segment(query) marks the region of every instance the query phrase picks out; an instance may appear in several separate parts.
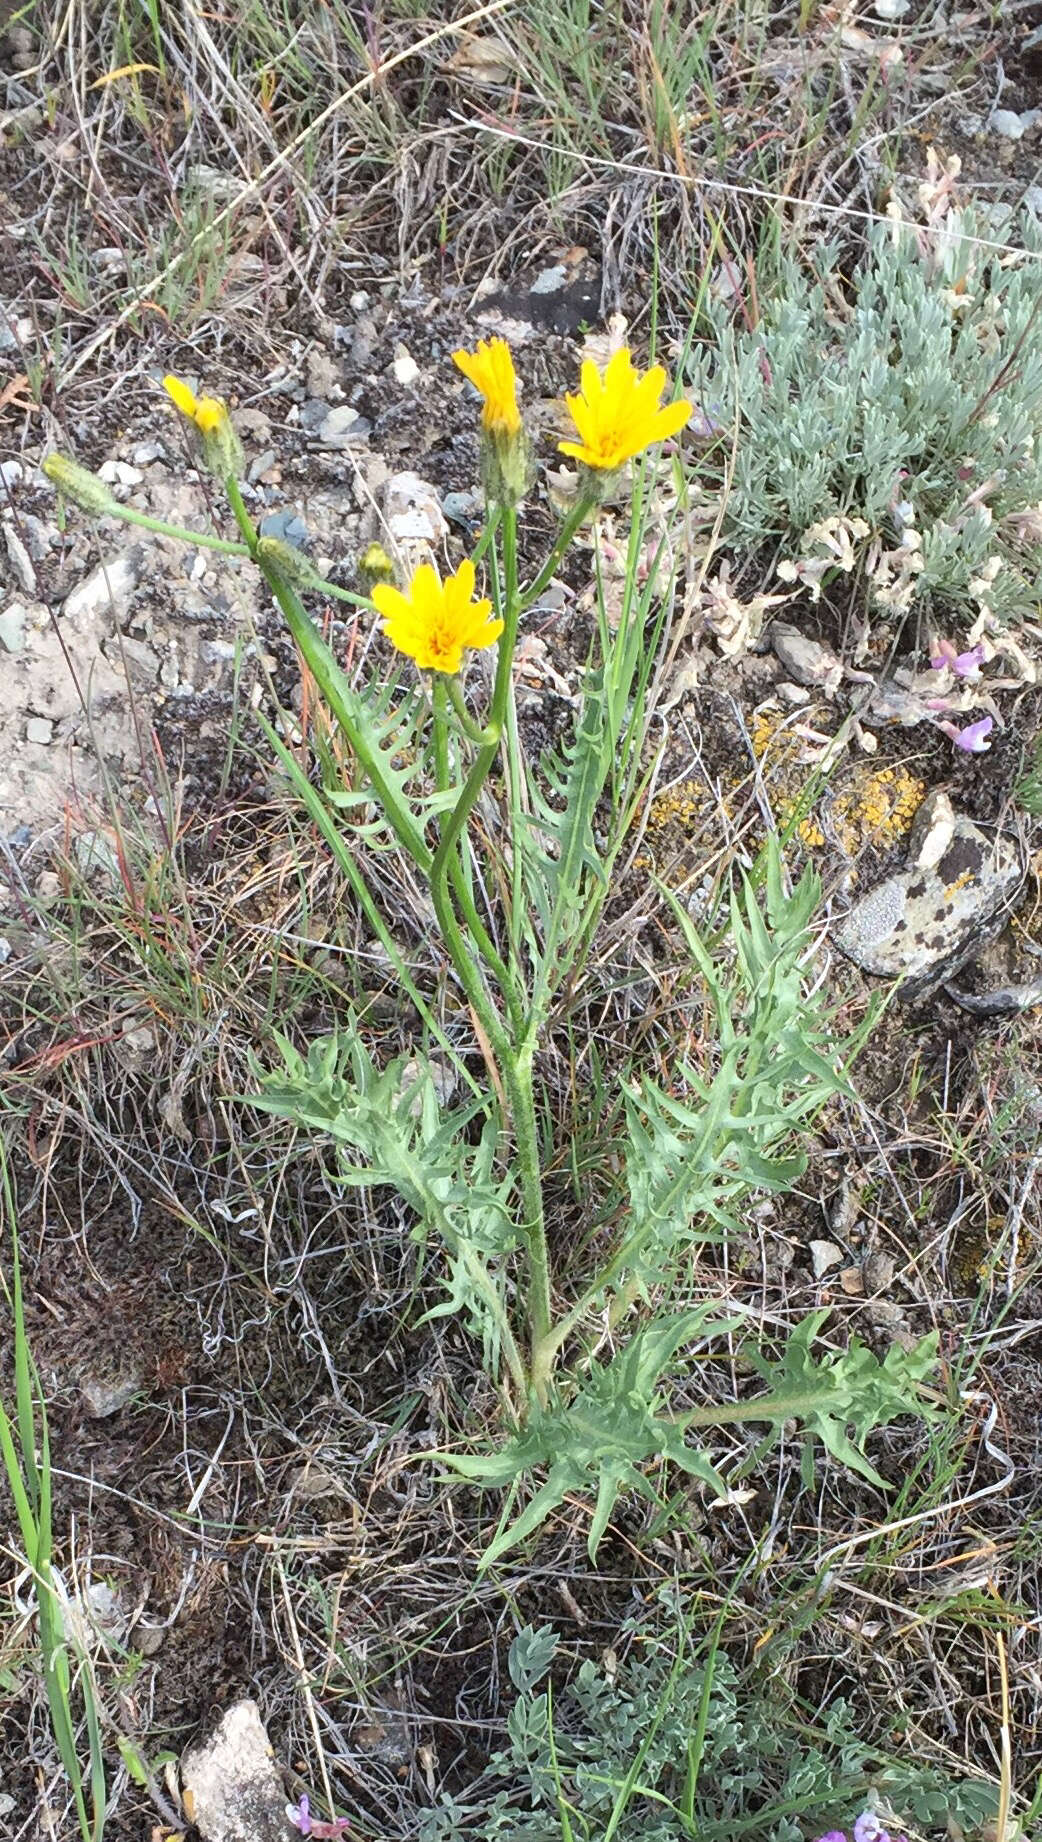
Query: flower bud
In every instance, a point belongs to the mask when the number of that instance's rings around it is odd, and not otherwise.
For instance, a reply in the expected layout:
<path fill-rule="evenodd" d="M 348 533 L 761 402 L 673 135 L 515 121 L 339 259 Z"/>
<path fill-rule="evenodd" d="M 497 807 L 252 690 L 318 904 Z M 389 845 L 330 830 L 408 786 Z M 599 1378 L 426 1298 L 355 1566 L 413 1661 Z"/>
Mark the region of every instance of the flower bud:
<path fill-rule="evenodd" d="M 311 589 L 325 587 L 325 580 L 300 550 L 280 539 L 269 537 L 260 537 L 256 547 L 256 560 L 263 570 L 271 569 L 290 585 L 298 589 Z"/>
<path fill-rule="evenodd" d="M 52 453 L 42 461 L 42 471 L 64 496 L 94 516 L 119 515 L 119 506 L 106 484 L 94 473 L 58 453 Z"/>
<path fill-rule="evenodd" d="M 169 373 L 164 379 L 164 387 L 178 409 L 197 429 L 205 467 L 221 482 L 240 475 L 244 466 L 244 455 L 241 442 L 231 422 L 227 408 L 222 399 L 209 396 L 198 397 L 189 385 Z"/>
<path fill-rule="evenodd" d="M 376 584 L 393 582 L 395 575 L 395 564 L 380 542 L 371 542 L 358 559 L 356 566 L 356 575 L 361 592 L 368 596 Z"/>
<path fill-rule="evenodd" d="M 532 483 L 532 470 L 528 443 L 523 427 L 516 430 L 483 429 L 481 439 L 481 478 L 483 490 L 488 503 L 517 506 Z"/>

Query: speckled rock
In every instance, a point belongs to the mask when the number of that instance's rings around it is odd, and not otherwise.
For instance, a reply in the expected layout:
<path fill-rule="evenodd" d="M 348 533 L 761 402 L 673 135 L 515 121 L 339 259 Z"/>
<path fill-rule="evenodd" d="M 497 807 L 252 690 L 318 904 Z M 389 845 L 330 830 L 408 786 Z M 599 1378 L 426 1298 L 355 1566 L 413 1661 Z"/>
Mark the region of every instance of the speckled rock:
<path fill-rule="evenodd" d="M 955 814 L 946 795 L 935 792 L 923 803 L 912 829 L 907 864 L 857 901 L 832 935 L 839 950 L 869 974 L 900 981 L 903 997 L 921 995 L 966 965 L 1001 925 L 1023 874 L 1018 852 L 1010 840 L 990 838 L 966 817 Z"/>

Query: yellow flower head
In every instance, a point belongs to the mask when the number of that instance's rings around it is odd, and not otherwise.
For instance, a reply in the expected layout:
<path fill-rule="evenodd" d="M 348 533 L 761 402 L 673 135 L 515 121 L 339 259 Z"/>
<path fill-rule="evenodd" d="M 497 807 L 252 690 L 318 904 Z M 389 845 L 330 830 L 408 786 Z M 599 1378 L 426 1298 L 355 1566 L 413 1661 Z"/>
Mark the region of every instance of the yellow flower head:
<path fill-rule="evenodd" d="M 377 583 L 372 590 L 372 601 L 383 618 L 383 630 L 397 649 L 414 660 L 418 668 L 453 675 L 460 671 L 464 649 L 484 649 L 496 641 L 503 629 L 503 620 L 490 618 L 491 602 L 485 598 L 474 602 L 475 568 L 471 560 L 465 560 L 455 574 L 442 582 L 432 564 L 421 564 L 413 575 L 407 594 L 386 583 Z"/>
<path fill-rule="evenodd" d="M 228 421 L 228 410 L 221 399 L 208 396 L 198 397 L 186 383 L 171 374 L 167 374 L 163 379 L 164 387 L 178 409 L 185 417 L 192 421 L 203 435 L 212 435 Z"/>
<path fill-rule="evenodd" d="M 198 397 L 188 384 L 168 373 L 164 378 L 164 387 L 178 409 L 198 430 L 205 466 L 222 482 L 241 471 L 243 463 L 242 446 L 231 422 L 226 405 L 221 399 L 209 396 Z"/>
<path fill-rule="evenodd" d="M 517 400 L 517 381 L 510 349 L 505 340 L 497 337 L 487 341 L 480 341 L 474 354 L 461 349 L 452 354 L 453 361 L 484 398 L 482 414 L 482 427 L 491 434 L 513 438 L 520 433 L 522 425 Z"/>
<path fill-rule="evenodd" d="M 611 358 L 602 377 L 594 361 L 585 359 L 581 367 L 581 394 L 566 396 L 566 402 L 580 440 L 559 442 L 560 451 L 599 471 L 612 472 L 656 442 L 676 433 L 689 421 L 692 405 L 680 400 L 660 408 L 660 400 L 668 379 L 663 367 L 655 365 L 642 377 L 635 370 L 629 350 L 621 347 Z"/>

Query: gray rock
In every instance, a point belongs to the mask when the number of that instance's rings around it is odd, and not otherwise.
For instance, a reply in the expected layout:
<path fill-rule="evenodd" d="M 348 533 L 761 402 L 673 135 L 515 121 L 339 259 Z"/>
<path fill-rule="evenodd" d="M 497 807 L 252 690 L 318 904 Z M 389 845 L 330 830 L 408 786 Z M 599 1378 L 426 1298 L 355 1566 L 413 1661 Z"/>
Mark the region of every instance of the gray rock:
<path fill-rule="evenodd" d="M 59 537 L 58 529 L 30 513 L 23 511 L 20 516 L 21 531 L 33 562 L 42 560 L 50 553 Z"/>
<path fill-rule="evenodd" d="M 32 320 L 26 316 L 16 316 L 0 302 L 0 352 L 11 352 L 23 347 L 31 338 L 33 330 Z"/>
<path fill-rule="evenodd" d="M 5 544 L 12 567 L 20 585 L 27 594 L 35 595 L 37 591 L 37 580 L 31 557 L 17 530 L 11 525 L 5 524 L 4 529 Z"/>
<path fill-rule="evenodd" d="M 341 404 L 329 410 L 318 429 L 318 438 L 323 446 L 339 450 L 350 446 L 366 437 L 369 431 L 369 425 L 353 405 Z"/>
<path fill-rule="evenodd" d="M 0 488 L 13 487 L 19 483 L 23 477 L 24 470 L 21 463 L 15 458 L 0 462 Z"/>
<path fill-rule="evenodd" d="M 834 1241 L 815 1239 L 809 1243 L 813 1274 L 816 1279 L 820 1279 L 830 1270 L 840 1264 L 843 1258 L 843 1251 Z"/>
<path fill-rule="evenodd" d="M 782 679 L 775 687 L 776 693 L 782 702 L 792 709 L 804 707 L 811 701 L 811 693 L 808 688 Z"/>
<path fill-rule="evenodd" d="M 186 1752 L 181 1761 L 182 1792 L 187 1815 L 206 1842 L 288 1842 L 300 1832 L 289 1823 L 285 1791 L 256 1702 L 246 1699 L 231 1706 L 210 1738 Z"/>
<path fill-rule="evenodd" d="M 67 596 L 63 609 L 64 616 L 74 622 L 88 622 L 110 609 L 114 605 L 118 608 L 129 600 L 137 584 L 137 572 L 133 559 L 125 552 L 113 557 L 96 569 Z"/>
<path fill-rule="evenodd" d="M 54 724 L 50 719 L 39 717 L 30 717 L 26 723 L 25 736 L 27 742 L 40 745 L 48 745 L 52 740 Z"/>
<path fill-rule="evenodd" d="M 96 873 L 110 880 L 113 885 L 118 885 L 122 877 L 122 870 L 118 856 L 111 842 L 103 831 L 96 828 L 76 833 L 73 848 L 73 853 L 78 866 L 84 875 Z"/>
<path fill-rule="evenodd" d="M 317 432 L 330 414 L 330 405 L 326 400 L 319 398 L 312 398 L 307 400 L 300 406 L 299 419 L 300 426 L 309 432 Z"/>
<path fill-rule="evenodd" d="M 1034 109 L 1019 113 L 1010 110 L 1000 109 L 994 111 L 990 117 L 989 126 L 992 131 L 1004 138 L 1018 140 L 1035 125 L 1042 111 Z"/>
<path fill-rule="evenodd" d="M 103 246 L 92 251 L 89 259 L 93 267 L 103 275 L 113 278 L 125 275 L 127 268 L 126 256 L 118 246 Z"/>
<path fill-rule="evenodd" d="M 450 522 L 468 528 L 484 516 L 484 496 L 480 491 L 473 489 L 449 492 L 443 496 L 442 506 L 445 516 Z"/>
<path fill-rule="evenodd" d="M 133 486 L 142 483 L 144 476 L 138 467 L 116 459 L 111 459 L 104 462 L 97 471 L 99 476 L 105 483 L 113 485 Z"/>
<path fill-rule="evenodd" d="M 277 457 L 275 450 L 271 448 L 267 448 L 257 455 L 250 464 L 247 477 L 251 483 L 257 482 L 264 473 L 275 464 Z"/>
<path fill-rule="evenodd" d="M 299 548 L 308 541 L 309 533 L 307 525 L 303 519 L 289 507 L 267 515 L 260 521 L 259 530 L 261 536 L 279 539 Z"/>
<path fill-rule="evenodd" d="M 991 839 L 967 818 L 955 814 L 945 794 L 933 794 L 924 802 L 913 826 L 906 869 L 886 879 L 856 902 L 833 935 L 837 948 L 867 973 L 900 981 L 903 997 L 921 996 L 966 965 L 1000 926 L 1022 875 L 1019 855 L 1011 842 Z"/>
<path fill-rule="evenodd" d="M 133 677 L 149 684 L 154 683 L 160 669 L 160 658 L 154 649 L 145 641 L 129 636 L 104 640 L 102 647 L 103 654 L 117 670 L 124 669 Z"/>
<path fill-rule="evenodd" d="M 133 464 L 137 467 L 147 466 L 158 460 L 165 458 L 165 449 L 159 441 L 147 441 L 137 445 L 132 451 L 131 457 Z"/>
<path fill-rule="evenodd" d="M 131 1401 L 143 1388 L 143 1375 L 135 1368 L 120 1370 L 111 1375 L 100 1374 L 81 1376 L 80 1389 L 88 1415 L 94 1419 L 106 1419 L 112 1417 Z"/>
<path fill-rule="evenodd" d="M 945 984 L 947 995 L 964 1010 L 971 1014 L 985 1017 L 1015 1015 L 1042 1005 L 1042 977 L 1023 983 L 1016 983 L 980 993 L 976 993 L 961 989 L 950 983 Z"/>
<path fill-rule="evenodd" d="M 769 636 L 772 649 L 790 678 L 800 685 L 818 687 L 828 696 L 834 696 L 843 679 L 843 664 L 831 649 L 786 622 L 776 620 L 772 623 Z"/>
<path fill-rule="evenodd" d="M 7 652 L 12 654 L 21 652 L 24 648 L 27 610 L 22 603 L 12 602 L 0 615 L 0 644 Z"/>

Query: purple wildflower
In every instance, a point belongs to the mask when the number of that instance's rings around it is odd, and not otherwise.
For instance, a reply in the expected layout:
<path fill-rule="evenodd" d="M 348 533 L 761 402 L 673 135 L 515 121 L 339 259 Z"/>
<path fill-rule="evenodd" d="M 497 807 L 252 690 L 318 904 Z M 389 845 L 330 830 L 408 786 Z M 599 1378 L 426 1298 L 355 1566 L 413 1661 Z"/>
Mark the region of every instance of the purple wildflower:
<path fill-rule="evenodd" d="M 984 661 L 984 646 L 979 643 L 966 652 L 958 653 L 952 643 L 942 639 L 937 642 L 937 653 L 930 661 L 931 669 L 939 671 L 949 667 L 958 678 L 976 678 Z"/>
<path fill-rule="evenodd" d="M 891 1837 L 877 1814 L 867 1809 L 856 1821 L 854 1827 L 854 1842 L 907 1842 L 907 1838 L 900 1836 Z"/>
<path fill-rule="evenodd" d="M 828 1832 L 824 1835 L 816 1839 L 816 1842 L 847 1842 L 847 1838 L 844 1832 L 833 1830 Z"/>
<path fill-rule="evenodd" d="M 877 1815 L 871 1811 L 865 1811 L 856 1821 L 854 1827 L 854 1842 L 891 1842 L 889 1837 Z"/>
<path fill-rule="evenodd" d="M 303 1835 L 315 1838 L 315 1842 L 332 1842 L 332 1839 L 340 1838 L 350 1826 L 349 1818 L 335 1818 L 328 1822 L 313 1818 L 310 1813 L 310 1803 L 307 1794 L 302 1794 L 297 1805 L 287 1805 L 286 1812 L 288 1819 Z"/>
<path fill-rule="evenodd" d="M 960 730 L 952 723 L 942 722 L 939 726 L 959 751 L 978 754 L 989 751 L 990 743 L 987 739 L 994 725 L 994 719 L 990 716 L 986 716 Z M 868 1838 L 866 1833 L 866 1842 L 875 1842 Z"/>

